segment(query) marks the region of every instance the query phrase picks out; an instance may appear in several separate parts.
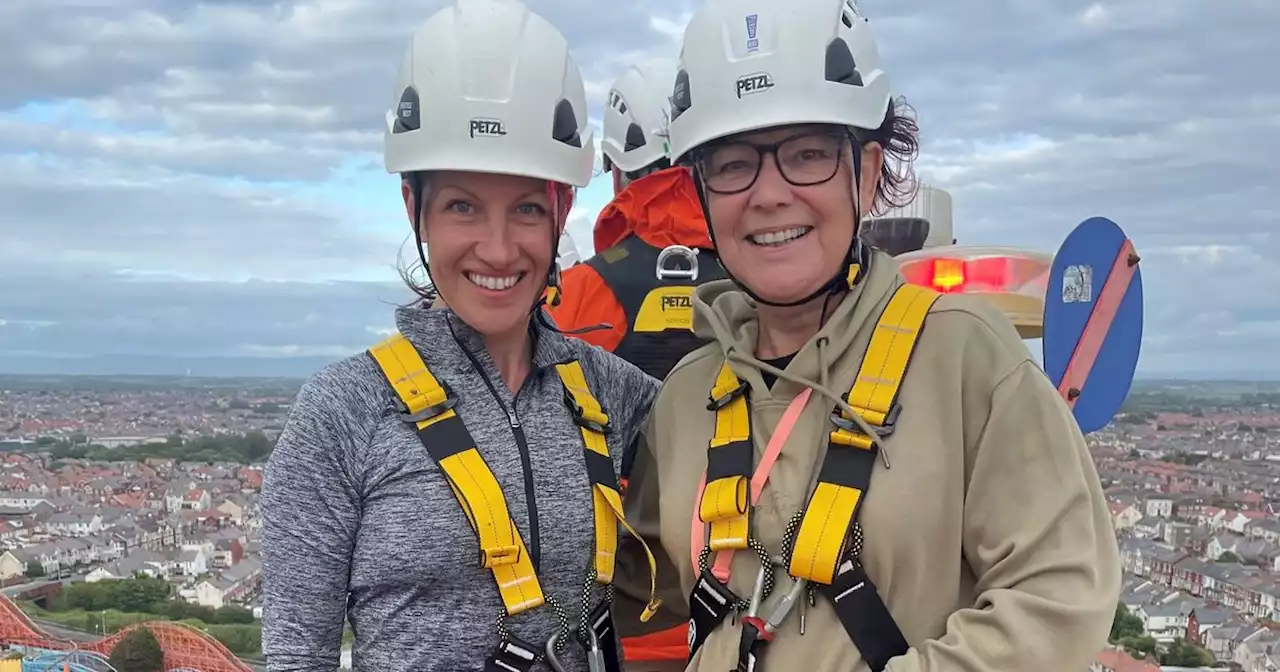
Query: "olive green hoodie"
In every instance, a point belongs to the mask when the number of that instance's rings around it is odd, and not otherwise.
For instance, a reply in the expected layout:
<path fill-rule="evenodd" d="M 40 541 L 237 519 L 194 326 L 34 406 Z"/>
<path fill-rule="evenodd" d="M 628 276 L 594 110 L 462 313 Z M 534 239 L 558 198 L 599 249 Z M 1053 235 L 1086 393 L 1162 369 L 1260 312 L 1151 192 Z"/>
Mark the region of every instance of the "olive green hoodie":
<path fill-rule="evenodd" d="M 1107 640 L 1119 592 L 1120 568 L 1112 524 L 1091 456 L 1068 408 L 1004 315 L 979 298 L 944 294 L 928 315 L 898 397 L 902 409 L 894 432 L 880 443 L 891 464 L 878 463 L 860 517 L 865 535 L 864 566 L 912 648 L 889 663 L 887 672 L 1073 672 L 1086 669 Z M 807 501 L 815 469 L 825 451 L 833 407 L 851 386 L 878 317 L 902 281 L 893 258 L 877 253 L 867 277 L 834 309 L 826 325 L 795 356 L 771 390 L 764 384 L 754 352 L 758 333 L 757 313 L 750 299 L 727 280 L 700 286 L 694 301 L 696 333 L 716 341 L 690 354 L 670 373 L 656 401 L 630 479 L 626 515 L 658 554 L 667 615 L 640 626 L 628 596 L 648 596 L 648 570 L 632 544 L 622 546 L 619 568 L 621 634 L 642 634 L 688 616 L 687 599 L 697 575 L 691 559 L 691 524 L 715 417 L 706 407 L 717 372 L 728 353 L 733 370 L 749 387 L 757 460 L 789 402 L 806 387 L 815 390 L 775 464 L 752 517 L 753 535 L 776 555 L 786 523 Z M 770 669 L 801 669 L 807 672 L 868 670 L 825 598 L 819 596 L 801 636 L 795 613 L 776 633 L 761 662 Z M 705 643 L 686 669 L 723 672 L 736 666 L 740 625 L 728 618 Z M 736 553 L 729 587 L 740 596 L 749 597 L 759 562 L 753 552 Z"/>

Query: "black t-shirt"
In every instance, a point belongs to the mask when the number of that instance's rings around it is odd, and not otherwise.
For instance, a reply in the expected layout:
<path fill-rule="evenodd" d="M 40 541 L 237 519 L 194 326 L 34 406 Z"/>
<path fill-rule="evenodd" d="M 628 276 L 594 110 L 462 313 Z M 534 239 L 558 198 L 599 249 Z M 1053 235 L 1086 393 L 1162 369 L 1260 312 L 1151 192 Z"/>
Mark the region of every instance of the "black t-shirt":
<path fill-rule="evenodd" d="M 783 357 L 772 359 L 766 359 L 761 361 L 774 367 L 780 370 L 785 370 L 797 353 L 793 353 Z M 778 377 L 767 371 L 761 370 L 760 372 L 763 379 L 767 386 L 771 389 Z"/>

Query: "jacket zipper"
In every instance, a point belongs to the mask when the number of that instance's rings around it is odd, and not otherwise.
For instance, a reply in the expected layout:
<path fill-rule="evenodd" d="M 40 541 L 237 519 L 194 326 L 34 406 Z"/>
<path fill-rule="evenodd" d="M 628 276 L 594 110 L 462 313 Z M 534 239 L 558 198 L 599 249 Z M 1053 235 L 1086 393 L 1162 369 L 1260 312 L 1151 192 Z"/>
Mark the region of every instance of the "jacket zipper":
<path fill-rule="evenodd" d="M 526 437 L 515 410 L 518 404 L 519 395 L 532 377 L 538 373 L 538 368 L 534 366 L 520 388 L 513 396 L 511 408 L 507 406 L 477 359 L 461 341 L 453 330 L 452 324 L 448 326 L 455 342 L 471 363 L 474 370 L 484 383 L 493 398 L 507 415 L 509 426 L 516 442 L 521 461 L 529 526 L 530 538 L 528 544 L 531 559 L 535 572 L 540 570 L 540 530 L 531 457 Z"/>
<path fill-rule="evenodd" d="M 510 428 L 516 441 L 522 465 L 530 531 L 530 551 L 532 563 L 536 571 L 540 571 L 540 530 L 534 481 L 531 460 L 531 455 L 525 434 L 519 421 L 516 411 L 519 395 L 519 390 L 513 397 L 512 408 L 507 411 Z"/>
<path fill-rule="evenodd" d="M 528 515 L 530 538 L 528 544 L 532 563 L 536 572 L 540 569 L 540 530 L 534 480 L 530 452 L 526 437 L 515 410 L 523 384 L 513 397 L 512 407 L 507 406 L 491 382 L 477 363 L 476 370 L 495 400 L 506 414 L 511 431 L 516 442 L 522 466 L 525 496 Z"/>

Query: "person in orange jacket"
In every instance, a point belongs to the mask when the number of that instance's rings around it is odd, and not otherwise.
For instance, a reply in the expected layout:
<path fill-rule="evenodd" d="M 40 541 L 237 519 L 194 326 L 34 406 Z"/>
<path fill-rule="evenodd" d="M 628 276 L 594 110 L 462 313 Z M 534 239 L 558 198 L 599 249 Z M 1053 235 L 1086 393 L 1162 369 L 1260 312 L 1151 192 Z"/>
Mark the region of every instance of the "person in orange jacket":
<path fill-rule="evenodd" d="M 548 309 L 557 326 L 566 332 L 584 330 L 576 336 L 623 357 L 656 378 L 663 379 L 681 358 L 704 343 L 692 334 L 692 291 L 698 283 L 726 277 L 715 256 L 695 186 L 686 167 L 670 167 L 666 139 L 666 82 L 655 82 L 638 68 L 631 68 L 617 80 L 608 95 L 603 126 L 603 165 L 613 178 L 615 197 L 599 214 L 594 231 L 595 256 L 562 271 L 560 302 Z M 622 639 L 623 655 L 629 672 L 664 672 L 684 669 L 688 654 L 687 622 L 680 621 L 647 635 Z M 624 492 L 631 461 L 624 457 L 621 484 Z"/>

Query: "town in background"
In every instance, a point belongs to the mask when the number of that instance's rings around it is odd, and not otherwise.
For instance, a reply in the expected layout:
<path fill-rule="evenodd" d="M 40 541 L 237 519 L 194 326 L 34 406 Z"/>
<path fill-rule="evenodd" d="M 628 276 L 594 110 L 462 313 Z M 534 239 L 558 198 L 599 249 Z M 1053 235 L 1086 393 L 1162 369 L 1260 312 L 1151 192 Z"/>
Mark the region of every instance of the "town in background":
<path fill-rule="evenodd" d="M 302 380 L 123 376 L 0 376 L 0 582 L 18 588 L 52 576 L 70 579 L 62 594 L 43 605 L 19 602 L 36 623 L 105 635 L 142 620 L 193 621 L 248 661 L 260 654 L 261 523 L 256 505 L 264 465 Z M 1139 380 L 1112 425 L 1087 437 L 1109 502 L 1126 576 L 1108 647 L 1092 666 L 1093 672 L 1154 672 L 1165 666 L 1262 672 L 1280 669 L 1280 383 Z"/>

